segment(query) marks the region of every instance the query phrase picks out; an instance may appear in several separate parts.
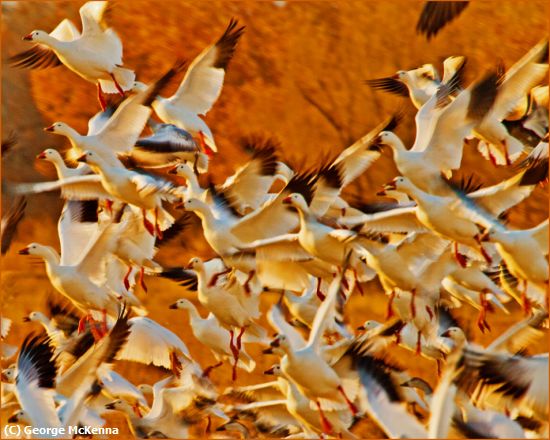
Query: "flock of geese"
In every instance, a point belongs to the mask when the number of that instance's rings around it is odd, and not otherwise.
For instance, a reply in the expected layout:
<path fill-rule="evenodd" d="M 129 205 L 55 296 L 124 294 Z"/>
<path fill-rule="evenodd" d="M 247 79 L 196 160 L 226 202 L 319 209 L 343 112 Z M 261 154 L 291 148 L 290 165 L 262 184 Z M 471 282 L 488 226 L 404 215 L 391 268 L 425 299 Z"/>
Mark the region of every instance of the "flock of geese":
<path fill-rule="evenodd" d="M 37 29 L 22 38 L 35 45 L 10 59 L 13 67 L 48 68 L 62 64 L 96 86 L 101 110 L 90 120 L 85 135 L 63 122 L 54 122 L 45 131 L 68 138 L 71 147 L 65 154 L 46 148 L 36 159 L 50 162 L 58 172 L 56 181 L 11 184 L 8 189 L 19 197 L 2 220 L 2 253 L 6 253 L 30 195 L 58 190 L 65 203 L 58 224 L 60 250 L 34 242 L 18 252 L 42 259 L 50 283 L 73 307 L 50 301 L 47 312 L 33 311 L 24 319 L 42 324 L 44 334 L 29 333 L 19 348 L 2 343 L 2 409 L 10 409 L 9 422 L 36 427 L 37 437 L 55 436 L 55 429 L 76 426 L 102 428 L 108 411 L 123 412 L 133 433 L 140 438 L 239 437 L 357 438 L 353 426 L 367 417 L 390 438 L 548 438 L 548 354 L 529 354 L 530 345 L 546 335 L 548 320 L 548 219 L 526 230 L 507 222 L 507 211 L 530 196 L 547 178 L 548 148 L 548 40 L 541 41 L 507 70 L 500 67 L 464 85 L 465 57 L 446 58 L 442 74 L 431 64 L 366 82 L 376 89 L 409 97 L 416 108 L 416 139 L 408 146 L 393 132 L 400 118 L 390 117 L 318 169 L 295 170 L 278 158 L 278 143 L 271 139 L 250 139 L 245 146 L 252 158 L 221 185 L 207 184 L 209 163 L 220 159 L 214 136 L 203 118 L 221 94 L 225 72 L 245 29 L 233 18 L 220 38 L 190 63 L 175 94 L 167 97 L 164 90 L 186 67 L 180 60 L 149 86 L 136 80 L 134 71 L 122 65 L 122 44 L 115 31 L 104 23 L 105 1 L 89 1 L 81 7 L 82 32 L 66 18 L 50 33 Z M 196 293 L 197 302 L 181 299 L 165 306 L 189 314 L 188 332 L 216 358 L 216 365 L 199 365 L 177 333 L 149 318 L 140 298 L 150 276 L 165 277 Z M 205 239 L 219 257 L 208 260 L 192 257 L 187 267 L 163 267 L 154 259 L 158 247 L 186 229 L 192 214 L 200 219 Z M 391 150 L 399 175 L 377 193 L 394 201 L 362 205 L 343 198 L 342 190 L 371 167 L 386 149 Z M 364 282 L 377 278 L 387 296 L 386 322 L 366 321 L 357 331 L 346 324 L 346 303 L 352 294 L 370 300 Z M 491 331 L 490 313 L 507 314 L 520 307 L 526 315 L 485 347 L 471 342 L 452 311 L 460 307 L 471 309 L 480 332 Z M 514 170 L 512 177 L 486 188 L 456 177 L 465 150 L 478 148 L 481 160 Z M 112 368 L 120 360 L 158 366 L 166 376 L 156 383 L 135 385 Z M 432 377 L 415 377 L 388 356 L 398 345 L 434 362 Z M 274 364 L 264 373 L 274 380 L 250 386 L 237 386 L 238 375 L 253 371 L 257 362 L 245 349 L 257 343 Z M 212 370 L 225 363 L 231 364 L 233 387 L 221 391 L 210 378 Z M 278 292 L 279 300 L 265 313 L 271 329 L 261 323 L 260 302 L 266 291 Z M 118 94 L 125 99 L 113 108 L 107 94 Z M 4 316 L 1 335 L 6 338 L 12 321 Z"/>

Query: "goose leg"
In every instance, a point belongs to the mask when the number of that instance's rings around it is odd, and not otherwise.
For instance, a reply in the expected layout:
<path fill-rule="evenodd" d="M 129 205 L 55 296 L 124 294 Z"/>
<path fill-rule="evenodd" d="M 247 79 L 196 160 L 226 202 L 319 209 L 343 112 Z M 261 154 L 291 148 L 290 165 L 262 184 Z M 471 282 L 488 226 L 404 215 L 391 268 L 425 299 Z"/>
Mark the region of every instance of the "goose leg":
<path fill-rule="evenodd" d="M 155 207 L 154 211 L 155 219 L 155 227 L 156 235 L 161 241 L 163 237 L 163 234 L 158 223 L 158 207 Z"/>
<path fill-rule="evenodd" d="M 317 281 L 316 294 L 320 301 L 324 301 L 324 300 L 326 296 L 321 292 L 321 288 L 322 278 L 318 276 Z"/>
<path fill-rule="evenodd" d="M 178 378 L 180 377 L 181 369 L 182 371 L 182 366 L 181 362 L 178 358 L 176 353 L 173 350 L 170 354 L 171 369 L 174 375 Z"/>
<path fill-rule="evenodd" d="M 527 294 L 528 284 L 527 280 L 523 280 L 523 287 L 521 297 L 523 309 L 526 316 L 532 314 L 532 305 L 530 300 Z"/>
<path fill-rule="evenodd" d="M 238 350 L 241 350 L 242 345 L 241 342 L 242 337 L 246 329 L 246 326 L 243 326 L 240 331 L 239 335 L 237 337 L 236 346 Z"/>
<path fill-rule="evenodd" d="M 140 269 L 140 273 L 139 280 L 140 285 L 146 294 L 148 290 L 144 280 L 144 269 L 143 265 Z"/>
<path fill-rule="evenodd" d="M 216 368 L 221 367 L 219 366 L 223 365 L 223 361 L 219 361 L 219 362 L 213 365 L 207 367 L 203 372 L 202 377 L 209 377 L 210 373 Z"/>
<path fill-rule="evenodd" d="M 256 272 L 255 270 L 251 270 L 249 273 L 247 278 L 243 286 L 247 294 L 250 294 L 250 288 L 249 284 Z"/>
<path fill-rule="evenodd" d="M 211 278 L 208 284 L 208 287 L 212 287 L 216 284 L 219 277 L 231 272 L 231 269 L 229 268 L 221 272 L 214 274 Z"/>
<path fill-rule="evenodd" d="M 214 151 L 206 144 L 205 139 L 204 133 L 201 131 L 198 132 L 199 143 L 202 149 L 205 153 L 211 160 L 214 156 Z"/>
<path fill-rule="evenodd" d="M 234 344 L 234 331 L 232 330 L 229 331 L 230 335 L 230 347 L 229 347 L 232 353 L 235 360 L 239 359 L 238 358 L 239 352 L 238 350 Z"/>
<path fill-rule="evenodd" d="M 329 421 L 324 414 L 319 401 L 317 399 L 316 401 L 316 405 L 319 411 L 320 416 L 320 420 L 323 433 L 327 434 L 331 434 L 333 430 L 332 424 Z"/>
<path fill-rule="evenodd" d="M 97 92 L 98 100 L 100 104 L 102 112 L 106 110 L 106 105 L 101 86 L 99 82 L 97 82 Z"/>
<path fill-rule="evenodd" d="M 492 263 L 492 259 L 490 255 L 487 252 L 481 244 L 480 246 L 480 251 L 482 255 L 488 264 L 490 264 Z"/>
<path fill-rule="evenodd" d="M 107 313 L 106 309 L 102 309 L 102 314 L 101 331 L 103 332 L 103 336 L 107 334 L 109 330 L 108 331 L 107 320 Z"/>
<path fill-rule="evenodd" d="M 482 290 L 479 294 L 481 308 L 478 316 L 477 323 L 478 328 L 480 329 L 483 334 L 485 330 L 486 329 L 490 331 L 491 331 L 490 327 L 486 319 L 487 306 L 486 291 Z"/>
<path fill-rule="evenodd" d="M 126 274 L 123 279 L 123 282 L 126 289 L 128 292 L 130 289 L 129 276 L 132 270 L 132 266 L 130 264 L 128 267 L 128 270 Z"/>
<path fill-rule="evenodd" d="M 415 355 L 420 355 L 421 351 L 421 340 L 422 334 L 420 330 L 418 330 L 417 333 L 416 349 L 415 353 L 417 354 Z"/>
<path fill-rule="evenodd" d="M 112 210 L 112 207 L 114 202 L 112 200 L 108 199 L 106 199 L 105 202 L 106 209 L 111 216 L 113 212 Z"/>
<path fill-rule="evenodd" d="M 142 209 L 143 222 L 144 226 L 149 234 L 153 236 L 155 236 L 155 229 L 152 223 L 147 219 L 146 214 L 146 210 L 144 209 Z"/>
<path fill-rule="evenodd" d="M 395 297 L 395 290 L 392 290 L 390 295 L 387 307 L 386 316 L 386 318 L 384 319 L 389 320 L 394 314 L 393 308 L 393 304 Z"/>
<path fill-rule="evenodd" d="M 113 73 L 110 73 L 110 75 L 112 79 L 119 94 L 123 97 L 125 96 L 125 94 L 123 90 L 116 79 Z"/>
<path fill-rule="evenodd" d="M 441 378 L 442 369 L 441 360 L 439 359 L 436 360 L 437 368 L 437 377 L 440 378 Z"/>
<path fill-rule="evenodd" d="M 503 149 L 504 154 L 507 167 L 508 165 L 509 167 L 512 163 L 509 156 L 507 145 L 507 140 L 505 139 L 501 141 L 501 142 Z"/>
<path fill-rule="evenodd" d="M 355 405 L 350 400 L 346 394 L 342 386 L 340 384 L 337 388 L 340 393 L 344 398 L 350 410 L 354 416 L 358 413 L 358 411 Z"/>
<path fill-rule="evenodd" d="M 411 294 L 410 309 L 411 315 L 413 319 L 416 317 L 416 306 L 415 302 L 416 296 L 416 288 L 414 288 L 411 290 Z"/>
<path fill-rule="evenodd" d="M 460 264 L 461 267 L 465 268 L 466 266 L 466 260 L 465 256 L 459 253 L 458 248 L 458 243 L 456 242 L 453 243 L 453 248 L 456 261 Z"/>

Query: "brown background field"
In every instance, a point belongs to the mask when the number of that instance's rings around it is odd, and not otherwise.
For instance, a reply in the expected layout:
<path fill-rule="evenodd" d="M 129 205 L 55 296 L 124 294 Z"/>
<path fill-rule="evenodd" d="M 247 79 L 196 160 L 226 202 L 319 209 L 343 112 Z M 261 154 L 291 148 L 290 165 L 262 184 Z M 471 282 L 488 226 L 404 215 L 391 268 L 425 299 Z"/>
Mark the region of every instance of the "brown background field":
<path fill-rule="evenodd" d="M 220 182 L 248 158 L 238 145 L 241 138 L 255 134 L 276 137 L 281 143 L 281 159 L 309 167 L 333 156 L 392 113 L 402 110 L 406 116 L 397 132 L 409 146 L 414 138 L 414 108 L 409 101 L 373 91 L 363 84 L 364 79 L 385 76 L 426 63 L 434 63 L 439 69 L 444 58 L 451 55 L 467 55 L 469 82 L 502 60 L 508 68 L 548 32 L 548 1 L 477 1 L 430 43 L 414 33 L 422 2 L 404 1 L 291 1 L 281 8 L 268 1 L 117 1 L 109 19 L 123 40 L 125 65 L 135 69 L 140 81 L 152 81 L 178 57 L 191 59 L 221 34 L 232 16 L 248 27 L 228 71 L 222 96 L 206 119 L 214 133 L 220 152 L 211 168 L 214 181 Z M 8 68 L 5 58 L 29 47 L 20 37 L 34 29 L 51 30 L 65 16 L 79 23 L 78 8 L 83 2 L 16 2 L 2 2 L 2 139 L 15 130 L 20 147 L 5 159 L 2 166 L 3 192 L 10 181 L 46 180 L 55 176 L 50 167 L 33 163 L 35 155 L 47 147 L 66 148 L 67 142 L 40 129 L 60 119 L 85 132 L 88 119 L 98 110 L 94 86 L 63 67 L 31 72 Z M 43 309 L 47 295 L 54 294 L 41 265 L 34 265 L 15 251 L 31 241 L 58 246 L 55 225 L 62 205 L 56 194 L 30 197 L 27 213 L 14 244 L 2 262 L 3 315 L 15 320 L 7 343 L 19 344 L 24 335 L 38 327 L 20 322 L 30 310 Z M 182 312 L 169 311 L 166 306 L 180 297 L 193 299 L 193 294 L 166 281 L 150 279 L 148 294 L 139 293 L 152 318 L 179 334 L 203 367 L 214 361 L 194 340 Z M 168 266 L 185 264 L 191 256 L 213 257 L 196 225 L 158 255 L 159 262 Z M 386 302 L 376 282 L 366 285 L 367 297 L 353 296 L 345 314 L 352 328 L 367 319 L 382 319 Z M 375 200 L 375 189 L 397 174 L 387 151 L 382 158 L 345 192 L 369 200 Z M 512 227 L 524 228 L 533 226 L 548 216 L 547 192 L 539 187 L 531 197 L 512 211 L 510 218 Z M 511 315 L 491 314 L 492 334 L 482 335 L 472 322 L 475 311 L 466 305 L 457 313 L 475 342 L 485 344 L 522 316 L 515 306 Z M 486 186 L 511 175 L 510 170 L 496 169 L 467 147 L 461 174 L 475 173 Z M 391 356 L 434 384 L 436 366 L 397 348 Z M 116 367 L 136 383 L 152 382 L 166 374 L 154 368 L 122 363 Z M 277 360 L 270 356 L 257 356 L 258 365 L 254 374 L 239 373 L 238 385 L 264 381 L 261 372 Z M 221 390 L 230 384 L 230 370 L 225 366 L 213 373 L 213 381 Z M 353 430 L 364 437 L 383 435 L 370 421 L 363 421 Z M 275 295 L 265 294 L 264 310 L 275 301 Z M 259 355 L 259 347 L 249 346 L 249 353 Z M 9 197 L 3 197 L 2 207 L 10 203 Z"/>

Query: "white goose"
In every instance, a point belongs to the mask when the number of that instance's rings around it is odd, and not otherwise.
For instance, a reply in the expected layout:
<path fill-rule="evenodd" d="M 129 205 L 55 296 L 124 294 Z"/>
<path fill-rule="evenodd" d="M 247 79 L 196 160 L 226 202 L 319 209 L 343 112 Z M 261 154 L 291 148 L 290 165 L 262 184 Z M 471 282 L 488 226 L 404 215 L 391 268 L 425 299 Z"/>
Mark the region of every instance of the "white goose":
<path fill-rule="evenodd" d="M 216 317 L 219 323 L 230 332 L 229 347 L 234 357 L 233 380 L 236 380 L 236 369 L 242 344 L 242 338 L 245 331 L 261 339 L 265 336 L 265 330 L 254 321 L 259 317 L 258 300 L 254 298 L 257 294 L 248 294 L 246 299 L 242 292 L 243 288 L 239 283 L 225 282 L 221 283 L 207 279 L 203 261 L 196 257 L 190 260 L 188 268 L 196 272 L 198 281 L 198 299 L 203 306 Z M 235 339 L 234 329 L 240 329 L 239 333 Z"/>
<path fill-rule="evenodd" d="M 237 20 L 232 19 L 224 33 L 216 43 L 206 48 L 193 60 L 184 78 L 175 94 L 169 98 L 158 97 L 152 104 L 158 116 L 165 122 L 173 124 L 189 132 L 199 139 L 202 148 L 209 156 L 218 151 L 211 130 L 200 116 L 206 114 L 211 108 L 220 95 L 224 80 L 226 69 L 232 57 L 238 42 L 245 28 L 238 26 Z"/>
<path fill-rule="evenodd" d="M 492 106 L 496 95 L 497 75 L 493 73 L 486 76 L 458 94 L 458 96 L 445 106 L 441 106 L 450 100 L 450 95 L 454 89 L 450 86 L 442 86 L 419 111 L 416 116 L 416 137 L 412 148 L 407 150 L 401 140 L 394 134 L 388 131 L 380 132 L 378 144 L 389 146 L 393 152 L 394 162 L 402 175 L 411 179 L 416 186 L 425 191 L 436 194 L 445 194 L 447 189 L 441 178 L 441 172 L 449 176 L 452 170 L 459 168 L 462 160 L 463 140 L 482 119 Z"/>
<path fill-rule="evenodd" d="M 103 16 L 108 6 L 108 1 L 89 1 L 80 8 L 80 15 L 82 22 L 82 34 L 69 19 L 65 19 L 50 33 L 40 30 L 36 30 L 23 37 L 24 40 L 38 43 L 34 47 L 11 58 L 12 64 L 17 67 L 26 67 L 38 69 L 57 66 L 63 64 L 71 70 L 86 80 L 97 84 L 99 102 L 104 111 L 105 103 L 103 92 L 123 94 L 133 87 L 135 76 L 133 71 L 122 66 L 122 43 L 114 30 L 105 26 Z"/>
<path fill-rule="evenodd" d="M 36 156 L 37 159 L 44 160 L 52 163 L 55 168 L 57 173 L 58 179 L 65 179 L 70 177 L 79 176 L 92 173 L 90 167 L 83 163 L 79 163 L 77 167 L 75 168 L 68 167 L 65 163 L 60 153 L 54 149 L 50 148 L 43 151 Z"/>
<path fill-rule="evenodd" d="M 56 122 L 43 130 L 67 137 L 71 143 L 72 147 L 68 154 L 69 159 L 74 160 L 86 150 L 92 151 L 112 166 L 121 166 L 116 154 L 129 152 L 135 144 L 151 113 L 150 104 L 155 97 L 180 70 L 182 66 L 179 61 L 171 68 L 153 84 L 144 90 L 129 97 L 121 104 L 107 121 L 102 124 L 90 124 L 90 129 L 87 135 L 81 135 L 73 128 L 62 122 Z"/>
<path fill-rule="evenodd" d="M 180 309 L 187 310 L 189 314 L 191 329 L 196 339 L 204 346 L 208 347 L 216 359 L 217 363 L 204 369 L 203 376 L 208 377 L 212 370 L 222 365 L 224 361 L 228 360 L 234 356 L 230 348 L 230 337 L 227 331 L 221 327 L 215 316 L 211 312 L 207 318 L 202 318 L 197 309 L 191 302 L 185 299 L 180 299 L 170 306 L 171 309 Z M 246 352 L 243 345 L 241 346 L 237 366 L 244 369 L 249 372 L 254 370 L 256 363 Z"/>

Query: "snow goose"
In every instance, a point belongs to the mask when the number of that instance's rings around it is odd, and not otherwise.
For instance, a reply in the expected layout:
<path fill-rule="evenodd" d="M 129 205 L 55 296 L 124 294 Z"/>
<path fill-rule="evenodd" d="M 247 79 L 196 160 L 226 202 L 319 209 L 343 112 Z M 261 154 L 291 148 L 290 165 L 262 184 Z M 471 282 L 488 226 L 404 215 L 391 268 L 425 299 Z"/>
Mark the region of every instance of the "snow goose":
<path fill-rule="evenodd" d="M 325 410 L 324 413 L 328 423 L 323 425 L 319 416 L 319 410 L 312 407 L 309 399 L 300 392 L 298 388 L 290 379 L 287 383 L 285 397 L 285 405 L 289 414 L 293 416 L 300 424 L 303 428 L 305 434 L 314 434 L 321 435 L 328 432 L 342 438 L 356 439 L 357 437 L 349 431 L 354 419 L 348 410 Z M 286 377 L 280 366 L 276 364 L 264 372 L 264 374 L 271 374 L 280 377 Z M 245 409 L 240 406 L 240 410 Z"/>
<path fill-rule="evenodd" d="M 35 157 L 40 160 L 44 160 L 52 163 L 56 170 L 58 179 L 65 179 L 70 177 L 79 176 L 92 173 L 89 166 L 83 163 L 78 163 L 77 167 L 75 168 L 68 167 L 65 163 L 60 153 L 54 149 L 50 148 L 43 151 Z"/>
<path fill-rule="evenodd" d="M 416 108 L 419 109 L 434 95 L 441 84 L 446 84 L 450 81 L 457 81 L 462 84 L 462 78 L 466 61 L 466 57 L 457 56 L 453 57 L 448 57 L 444 62 L 444 72 L 443 79 L 440 80 L 439 75 L 433 65 L 427 64 L 415 69 L 407 71 L 399 71 L 394 75 L 390 77 L 374 79 L 365 81 L 366 84 L 373 88 L 395 94 L 401 96 L 409 96 Z"/>
<path fill-rule="evenodd" d="M 122 66 L 122 43 L 114 30 L 105 26 L 103 15 L 108 7 L 108 1 L 89 1 L 80 8 L 80 15 L 82 23 L 82 34 L 69 19 L 65 19 L 50 33 L 36 29 L 22 39 L 38 43 L 31 49 L 14 56 L 10 60 L 14 67 L 25 67 L 37 69 L 53 67 L 63 64 L 78 75 L 90 82 L 97 84 L 99 102 L 104 111 L 105 103 L 103 92 L 110 93 L 118 93 L 122 94 L 133 87 L 135 76 L 133 71 Z"/>
<path fill-rule="evenodd" d="M 295 332 L 284 334 L 279 334 L 271 345 L 283 351 L 284 355 L 281 359 L 280 366 L 283 373 L 296 384 L 300 392 L 315 402 L 319 410 L 320 422 L 325 432 L 330 433 L 331 427 L 322 409 L 320 399 L 338 404 L 346 403 L 353 415 L 357 414 L 357 408 L 349 398 L 343 386 L 343 381 L 325 359 L 321 351 L 321 343 L 325 326 L 334 310 L 334 306 L 341 287 L 341 276 L 337 276 L 332 283 L 328 295 L 319 308 L 307 343 L 300 337 L 296 337 Z"/>
<path fill-rule="evenodd" d="M 502 122 L 513 108 L 516 103 L 527 96 L 532 88 L 542 82 L 548 76 L 548 40 L 544 39 L 534 47 L 521 59 L 505 73 L 503 78 L 499 79 L 498 92 L 494 104 L 483 120 L 475 128 L 473 134 L 480 138 L 484 143 L 483 148 L 488 148 L 490 158 L 497 163 L 502 163 L 502 154 L 506 165 L 517 159 L 524 149 L 524 145 L 517 139 L 511 136 Z M 490 148 L 494 145 L 498 148 Z M 499 153 L 502 148 L 503 154 Z"/>
<path fill-rule="evenodd" d="M 86 313 L 79 325 L 82 330 L 86 321 L 93 321 L 90 310 L 101 311 L 103 315 L 104 331 L 106 331 L 106 315 L 117 316 L 120 308 L 120 296 L 110 291 L 104 284 L 104 263 L 107 253 L 114 245 L 117 239 L 117 224 L 111 224 L 104 227 L 87 248 L 82 250 L 78 259 L 71 261 L 61 258 L 53 248 L 35 243 L 30 244 L 18 252 L 23 255 L 35 255 L 41 257 L 44 261 L 48 277 L 54 288 L 67 298 L 79 309 Z M 62 235 L 60 240 L 70 240 L 70 238 Z"/>
<path fill-rule="evenodd" d="M 76 425 L 81 418 L 85 409 L 84 400 L 90 392 L 95 379 L 96 369 L 105 362 L 111 362 L 127 336 L 129 327 L 127 319 L 128 315 L 123 310 L 108 335 L 93 347 L 68 370 L 62 376 L 57 376 L 57 369 L 53 350 L 47 338 L 30 335 L 25 339 L 18 357 L 16 377 L 16 397 L 33 427 L 45 429 L 47 437 L 55 437 L 55 433 L 48 432 L 46 428 L 57 428 Z M 54 390 L 67 397 L 63 405 L 56 411 L 54 400 Z"/>
<path fill-rule="evenodd" d="M 548 410 L 548 353 L 527 357 L 487 351 L 479 351 L 469 347 L 465 351 L 464 359 L 466 371 L 475 374 L 478 380 L 482 381 L 482 386 L 488 386 L 491 392 L 499 395 L 504 402 L 505 406 L 517 413 L 532 416 L 541 421 L 547 420 Z M 483 394 L 477 397 L 483 402 Z"/>
<path fill-rule="evenodd" d="M 210 312 L 215 316 L 220 324 L 230 332 L 229 347 L 234 357 L 233 380 L 236 380 L 236 369 L 242 344 L 241 340 L 245 331 L 261 339 L 265 336 L 265 330 L 258 324 L 255 321 L 259 316 L 257 300 L 251 301 L 251 297 L 256 294 L 248 294 L 246 299 L 241 291 L 243 289 L 239 283 L 230 283 L 226 282 L 222 284 L 217 282 L 213 283 L 206 278 L 203 261 L 200 258 L 196 257 L 190 260 L 188 268 L 196 272 L 198 281 L 198 298 L 201 304 Z M 236 338 L 234 338 L 234 329 L 239 329 L 240 331 Z"/>
<path fill-rule="evenodd" d="M 393 132 L 385 131 L 380 133 L 377 145 L 388 145 L 393 151 L 394 162 L 402 175 L 412 180 L 419 188 L 432 193 L 438 194 L 446 191 L 441 178 L 441 172 L 449 176 L 452 170 L 459 168 L 462 159 L 463 139 L 470 134 L 471 130 L 482 120 L 493 104 L 497 93 L 497 84 L 498 76 L 494 73 L 489 73 L 466 89 L 462 91 L 449 103 L 450 95 L 456 87 L 454 83 L 440 86 L 438 90 L 419 111 L 416 116 L 416 137 L 412 148 L 407 150 L 401 140 Z"/>
<path fill-rule="evenodd" d="M 185 299 L 180 299 L 170 306 L 171 309 L 180 309 L 187 310 L 189 314 L 191 329 L 196 339 L 204 346 L 209 348 L 217 361 L 217 363 L 204 369 L 203 376 L 208 377 L 212 370 L 222 365 L 224 361 L 234 357 L 230 349 L 230 337 L 227 331 L 221 327 L 214 315 L 211 312 L 208 317 L 203 319 L 200 315 L 195 306 L 189 301 Z M 244 369 L 249 372 L 253 371 L 256 363 L 245 351 L 244 346 L 241 346 L 237 366 Z"/>
<path fill-rule="evenodd" d="M 184 78 L 175 94 L 169 98 L 158 97 L 152 105 L 159 118 L 165 122 L 173 124 L 197 137 L 205 153 L 210 156 L 217 151 L 211 130 L 200 116 L 206 114 L 211 108 L 220 95 L 225 76 L 225 72 L 235 50 L 237 44 L 244 30 L 244 26 L 238 27 L 238 20 L 232 19 L 224 33 L 216 43 L 203 50 L 191 63 Z"/>
<path fill-rule="evenodd" d="M 396 178 L 385 187 L 404 192 L 416 201 L 417 206 L 411 210 L 416 214 L 417 221 L 425 228 L 446 239 L 455 242 L 455 254 L 460 264 L 464 266 L 465 262 L 459 256 L 456 243 L 461 243 L 474 249 L 478 249 L 486 260 L 490 262 L 491 258 L 480 243 L 481 237 L 480 231 L 471 212 L 460 201 L 457 197 L 443 197 L 427 193 L 419 188 L 407 177 L 401 176 Z M 405 210 L 405 214 L 411 215 Z"/>
<path fill-rule="evenodd" d="M 427 1 L 424 5 L 416 27 L 416 31 L 421 34 L 426 36 L 428 40 L 436 36 L 439 31 L 449 23 L 458 17 L 469 4 L 469 1 L 448 1 L 444 2 L 432 1 Z"/>
<path fill-rule="evenodd" d="M 94 152 L 112 166 L 120 166 L 120 162 L 117 158 L 117 154 L 129 152 L 135 144 L 151 113 L 150 104 L 155 97 L 181 69 L 182 63 L 178 61 L 163 75 L 154 83 L 141 92 L 127 98 L 101 127 L 96 124 L 87 135 L 81 135 L 73 128 L 62 122 L 56 122 L 43 130 L 67 137 L 73 146 L 68 155 L 69 159 L 73 160 L 82 155 L 84 151 L 89 150 Z"/>
<path fill-rule="evenodd" d="M 523 281 L 522 298 L 527 312 L 530 308 L 527 293 L 527 284 L 532 283 L 546 290 L 548 286 L 548 278 L 549 278 L 547 261 L 548 249 L 548 219 L 538 225 L 532 228 L 524 230 L 510 230 L 503 227 L 490 227 L 484 236 L 484 239 L 494 242 L 497 250 L 503 259 L 511 274 L 515 277 Z"/>
<path fill-rule="evenodd" d="M 6 214 L 2 216 L 0 227 L 1 255 L 5 255 L 9 249 L 16 232 L 19 223 L 23 219 L 27 203 L 25 197 L 18 197 L 9 208 Z"/>

